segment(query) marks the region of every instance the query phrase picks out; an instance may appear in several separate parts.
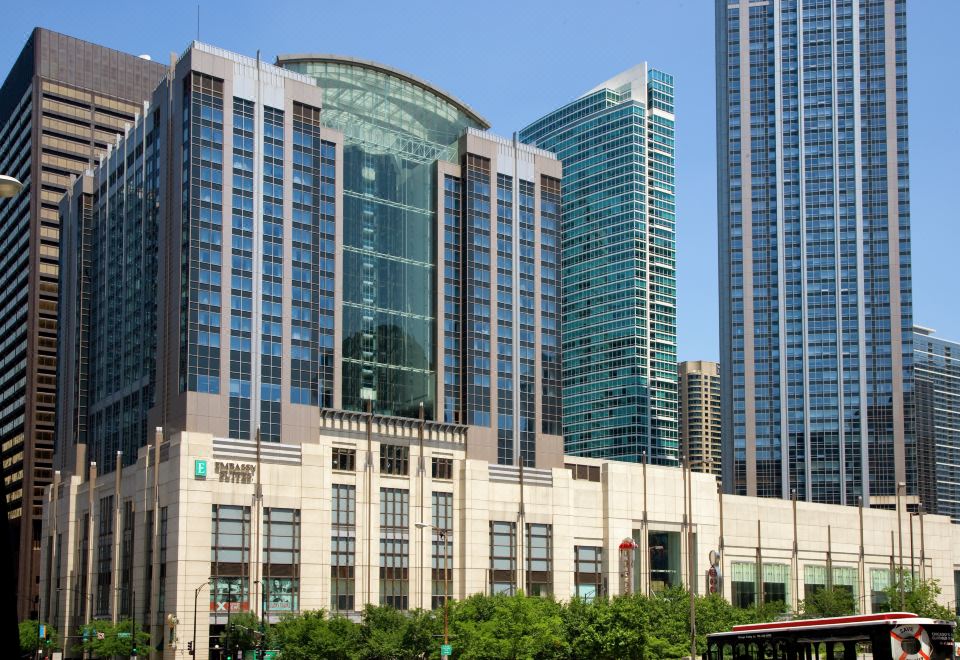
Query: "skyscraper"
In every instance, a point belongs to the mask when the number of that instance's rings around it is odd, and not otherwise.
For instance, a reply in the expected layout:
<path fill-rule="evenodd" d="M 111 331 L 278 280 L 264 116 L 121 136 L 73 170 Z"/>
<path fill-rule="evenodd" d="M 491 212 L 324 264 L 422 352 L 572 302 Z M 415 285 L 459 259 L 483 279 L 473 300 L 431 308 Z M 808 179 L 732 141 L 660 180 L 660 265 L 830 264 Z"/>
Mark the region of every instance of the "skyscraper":
<path fill-rule="evenodd" d="M 652 463 L 675 464 L 678 457 L 676 345 L 674 88 L 672 76 L 642 63 L 610 79 L 574 101 L 527 126 L 519 134 L 521 141 L 555 152 L 564 165 L 561 255 L 564 442 L 568 454 L 640 461 L 645 453 Z"/>
<path fill-rule="evenodd" d="M 718 197 L 720 321 L 723 407 L 724 485 L 730 492 L 785 498 L 795 491 L 800 499 L 821 502 L 893 506 L 899 482 L 915 491 L 915 449 L 910 421 L 912 316 L 907 125 L 906 24 L 905 0 L 787 0 L 764 2 L 718 0 L 716 4 L 718 113 Z"/>
<path fill-rule="evenodd" d="M 40 523 L 44 489 L 52 480 L 57 376 L 57 314 L 60 230 L 58 211 L 59 200 L 70 184 L 70 177 L 90 166 L 129 125 L 160 78 L 165 67 L 153 62 L 43 29 L 34 29 L 0 89 L 0 173 L 17 177 L 26 187 L 15 199 L 0 199 L 0 225 L 3 241 L 0 277 L 3 374 L 0 386 L 0 441 L 2 448 L 4 485 L 18 554 L 18 612 L 23 619 L 36 610 Z"/>
<path fill-rule="evenodd" d="M 679 364 L 679 372 L 680 447 L 687 457 L 692 470 L 721 476 L 721 429 L 720 365 L 716 362 L 704 361 L 686 361 Z"/>
<path fill-rule="evenodd" d="M 960 343 L 934 336 L 933 329 L 913 326 L 916 429 L 918 464 L 918 494 L 926 512 L 950 516 L 955 523 L 960 523 Z"/>

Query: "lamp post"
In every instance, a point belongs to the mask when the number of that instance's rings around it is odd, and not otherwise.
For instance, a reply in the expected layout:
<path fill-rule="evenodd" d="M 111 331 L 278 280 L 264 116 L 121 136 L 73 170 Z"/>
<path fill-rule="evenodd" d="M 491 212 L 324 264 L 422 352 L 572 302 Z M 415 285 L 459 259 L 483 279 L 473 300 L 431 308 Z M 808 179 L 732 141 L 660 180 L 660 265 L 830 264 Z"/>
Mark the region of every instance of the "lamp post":
<path fill-rule="evenodd" d="M 443 600 L 444 628 L 444 647 L 449 647 L 448 607 L 449 595 L 450 591 L 449 586 L 449 577 L 448 560 L 449 550 L 447 542 L 447 538 L 448 530 L 423 522 L 418 522 L 414 525 L 420 529 L 429 528 L 440 537 L 444 546 L 444 596 Z M 442 660 L 449 660 L 449 655 L 443 653 L 441 656 Z"/>
<path fill-rule="evenodd" d="M 193 627 L 192 644 L 190 652 L 190 656 L 195 656 L 196 652 L 197 617 L 198 607 L 198 597 L 200 592 L 205 586 L 209 586 L 209 579 L 195 588 L 193 623 Z"/>

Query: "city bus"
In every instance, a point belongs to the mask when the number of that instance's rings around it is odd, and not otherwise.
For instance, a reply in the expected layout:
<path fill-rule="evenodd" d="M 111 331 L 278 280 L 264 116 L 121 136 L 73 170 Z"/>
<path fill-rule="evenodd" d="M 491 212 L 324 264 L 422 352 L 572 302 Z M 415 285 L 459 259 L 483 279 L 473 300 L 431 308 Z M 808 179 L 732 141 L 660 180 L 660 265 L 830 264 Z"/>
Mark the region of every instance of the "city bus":
<path fill-rule="evenodd" d="M 732 631 L 707 635 L 707 660 L 954 660 L 955 646 L 953 642 L 955 622 L 923 618 L 911 613 L 894 612 L 881 614 L 852 616 L 733 626 Z"/>

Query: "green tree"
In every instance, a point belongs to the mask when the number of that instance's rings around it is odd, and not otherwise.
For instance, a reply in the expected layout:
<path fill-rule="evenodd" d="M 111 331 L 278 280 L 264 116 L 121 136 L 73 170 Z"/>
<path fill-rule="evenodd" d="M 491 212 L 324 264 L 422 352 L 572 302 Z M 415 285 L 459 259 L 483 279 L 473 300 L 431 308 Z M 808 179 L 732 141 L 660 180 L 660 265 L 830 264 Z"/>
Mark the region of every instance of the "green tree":
<path fill-rule="evenodd" d="M 896 580 L 883 591 L 887 602 L 880 608 L 885 611 L 906 611 L 928 618 L 956 621 L 959 625 L 955 629 L 955 638 L 960 640 L 960 616 L 949 608 L 940 604 L 937 599 L 943 593 L 938 580 L 928 579 L 924 580 L 905 572 L 901 572 Z M 901 580 L 903 588 L 903 608 L 900 599 Z"/>
<path fill-rule="evenodd" d="M 230 616 L 228 624 L 220 636 L 220 645 L 227 650 L 228 654 L 237 658 L 236 652 L 238 648 L 242 652 L 256 648 L 260 633 L 260 621 L 252 612 L 241 612 Z"/>
<path fill-rule="evenodd" d="M 497 595 L 492 597 L 476 595 L 451 606 L 451 625 L 456 656 L 465 660 L 507 660 L 567 658 L 569 649 L 562 617 L 562 606 L 550 599 L 526 596 L 521 593 L 515 596 Z"/>
<path fill-rule="evenodd" d="M 695 602 L 697 630 L 697 643 L 698 653 L 706 653 L 706 636 L 713 633 L 730 631 L 735 625 L 747 623 L 752 612 L 735 607 L 720 594 L 716 593 L 697 597 Z"/>
<path fill-rule="evenodd" d="M 834 587 L 817 589 L 804 600 L 799 603 L 797 614 L 798 618 L 820 618 L 852 615 L 856 613 L 857 605 L 853 595 L 850 590 L 834 586 Z"/>
<path fill-rule="evenodd" d="M 58 632 L 51 626 L 45 623 L 45 635 L 43 640 L 39 640 L 39 627 L 41 622 L 34 620 L 26 620 L 19 623 L 19 640 L 20 650 L 22 655 L 30 654 L 31 656 L 35 655 L 38 649 L 43 649 L 47 650 L 59 647 Z"/>
<path fill-rule="evenodd" d="M 324 658 L 330 660 L 355 660 L 359 658 L 360 636 L 360 626 L 341 616 L 327 617 L 323 610 L 305 612 L 299 615 L 287 615 L 277 623 L 271 626 L 268 632 L 268 645 L 272 648 L 281 650 L 283 660 L 312 660 L 316 658 Z"/>
<path fill-rule="evenodd" d="M 150 642 L 150 635 L 143 631 L 140 626 L 129 619 L 119 621 L 115 626 L 112 622 L 96 620 L 87 625 L 80 628 L 79 633 L 82 641 L 74 649 L 90 653 L 93 657 L 100 658 L 112 656 L 130 656 L 134 648 L 139 651 L 148 647 Z"/>
<path fill-rule="evenodd" d="M 437 627 L 435 619 L 432 614 L 417 610 L 407 613 L 399 611 L 391 607 L 368 605 L 364 611 L 360 634 L 362 645 L 361 657 L 373 660 L 399 660 L 407 658 L 429 657 L 433 650 L 439 655 L 438 641 L 433 638 L 442 632 L 442 627 Z"/>
<path fill-rule="evenodd" d="M 599 660 L 636 660 L 644 657 L 647 644 L 647 613 L 637 598 L 625 596 L 611 600 L 601 599 L 588 602 L 575 597 L 563 610 L 562 616 L 570 650 L 570 658 L 595 658 Z"/>

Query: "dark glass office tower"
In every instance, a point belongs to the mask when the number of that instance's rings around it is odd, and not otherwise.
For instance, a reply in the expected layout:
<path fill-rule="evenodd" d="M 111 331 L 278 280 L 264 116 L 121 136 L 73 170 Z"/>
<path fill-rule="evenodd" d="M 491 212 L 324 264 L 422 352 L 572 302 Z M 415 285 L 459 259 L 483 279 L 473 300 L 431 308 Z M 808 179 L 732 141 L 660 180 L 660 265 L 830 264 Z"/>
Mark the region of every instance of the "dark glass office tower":
<path fill-rule="evenodd" d="M 159 64 L 40 28 L 34 30 L 0 89 L 0 173 L 16 177 L 26 185 L 23 192 L 13 199 L 0 199 L 0 354 L 4 357 L 0 385 L 0 432 L 5 490 L 16 539 L 10 542 L 18 548 L 18 611 L 22 618 L 34 613 L 39 555 L 40 519 L 44 488 L 52 481 L 55 403 L 57 394 L 57 320 L 60 232 L 58 204 L 72 177 L 93 164 L 133 120 L 166 69 Z"/>
<path fill-rule="evenodd" d="M 912 319 L 907 121 L 906 8 L 905 0 L 719 0 L 716 5 L 718 108 L 718 197 L 724 484 L 730 492 L 771 497 L 797 497 L 810 501 L 855 504 L 859 496 L 869 506 L 893 506 L 898 482 L 915 492 L 915 449 L 910 420 L 912 346 L 910 334 Z"/>

